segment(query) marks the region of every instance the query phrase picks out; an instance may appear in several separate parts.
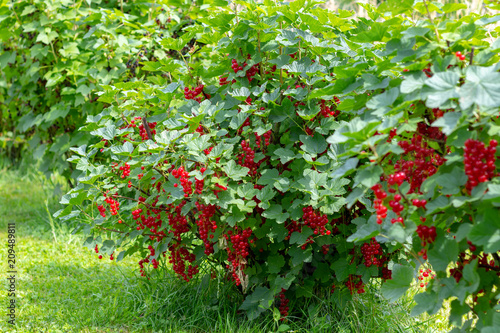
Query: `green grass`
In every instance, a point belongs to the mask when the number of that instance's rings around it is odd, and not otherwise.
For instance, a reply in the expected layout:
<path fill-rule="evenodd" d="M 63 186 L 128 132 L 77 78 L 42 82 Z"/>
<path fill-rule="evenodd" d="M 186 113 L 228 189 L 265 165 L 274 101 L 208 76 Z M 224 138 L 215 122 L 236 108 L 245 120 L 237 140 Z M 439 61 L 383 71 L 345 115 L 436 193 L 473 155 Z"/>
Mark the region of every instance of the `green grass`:
<path fill-rule="evenodd" d="M 55 178 L 48 180 L 32 172 L 17 172 L 2 170 L 0 174 L 0 189 L 2 196 L 0 203 L 0 242 L 7 244 L 7 223 L 16 222 L 17 284 L 17 326 L 13 328 L 5 322 L 6 281 L 0 291 L 1 311 L 0 332 L 276 332 L 279 328 L 291 332 L 432 332 L 447 331 L 446 320 L 441 316 L 412 318 L 408 314 L 412 304 L 410 296 L 394 304 L 389 304 L 378 296 L 375 288 L 347 303 L 325 296 L 300 305 L 291 304 L 293 311 L 285 323 L 278 322 L 271 312 L 255 321 L 248 321 L 236 306 L 243 297 L 229 285 L 202 277 L 194 283 L 188 284 L 183 283 L 169 272 L 159 271 L 149 280 L 139 277 L 137 262 L 139 257 L 131 257 L 117 263 L 108 259 L 98 260 L 95 254 L 82 246 L 82 236 L 72 235 L 70 227 L 52 220 L 50 215 L 60 207 L 56 200 L 66 189 L 57 183 Z M 7 249 L 4 245 L 0 247 L 2 272 L 7 272 L 6 261 Z"/>

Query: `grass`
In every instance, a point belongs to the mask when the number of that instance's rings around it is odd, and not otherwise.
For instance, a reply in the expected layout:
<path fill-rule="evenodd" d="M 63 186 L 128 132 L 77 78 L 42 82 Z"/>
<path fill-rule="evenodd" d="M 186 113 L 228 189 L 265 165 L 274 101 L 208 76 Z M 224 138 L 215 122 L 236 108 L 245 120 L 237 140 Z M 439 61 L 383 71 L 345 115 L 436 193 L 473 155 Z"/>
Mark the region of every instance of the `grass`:
<path fill-rule="evenodd" d="M 408 314 L 412 304 L 410 295 L 397 303 L 389 304 L 378 296 L 375 288 L 347 303 L 326 295 L 323 300 L 316 299 L 297 306 L 286 323 L 282 323 L 270 312 L 255 321 L 248 321 L 235 305 L 243 299 L 231 286 L 203 277 L 194 283 L 185 284 L 168 272 L 160 271 L 149 280 L 139 277 L 137 262 L 140 258 L 130 257 L 118 263 L 108 260 L 98 260 L 95 254 L 82 247 L 82 236 L 72 235 L 70 227 L 52 220 L 50 215 L 60 207 L 56 200 L 65 190 L 64 186 L 58 184 L 55 178 L 48 180 L 32 172 L 7 171 L 0 171 L 0 189 L 2 196 L 0 203 L 0 240 L 4 245 L 7 241 L 7 223 L 16 222 L 17 314 L 17 326 L 13 327 L 6 323 L 7 284 L 4 280 L 0 293 L 1 309 L 0 332 L 7 332 L 275 332 L 279 330 L 290 332 L 438 332 L 447 330 L 446 321 L 442 316 L 412 318 Z M 3 273 L 7 271 L 7 246 L 0 246 L 2 261 L 0 265 Z"/>

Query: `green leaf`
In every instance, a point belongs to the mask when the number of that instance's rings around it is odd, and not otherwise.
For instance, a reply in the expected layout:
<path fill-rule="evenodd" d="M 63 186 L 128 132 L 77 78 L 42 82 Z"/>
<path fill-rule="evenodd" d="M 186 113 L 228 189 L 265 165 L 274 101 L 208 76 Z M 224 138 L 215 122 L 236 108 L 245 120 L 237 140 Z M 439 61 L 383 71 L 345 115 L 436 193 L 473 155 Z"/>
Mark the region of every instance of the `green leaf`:
<path fill-rule="evenodd" d="M 359 242 L 364 241 L 376 236 L 380 233 L 380 227 L 375 223 L 370 223 L 373 221 L 370 221 L 370 222 L 359 225 L 357 227 L 356 231 L 346 239 L 349 242 Z"/>
<path fill-rule="evenodd" d="M 282 164 L 284 164 L 294 159 L 295 158 L 295 154 L 292 150 L 284 148 L 279 148 L 274 151 L 274 155 L 276 155 L 279 159 Z"/>
<path fill-rule="evenodd" d="M 283 213 L 283 209 L 281 205 L 277 204 L 273 204 L 269 209 L 265 210 L 262 214 L 264 217 L 275 220 L 280 224 L 285 222 L 289 217 L 289 213 L 285 212 L 286 213 Z"/>
<path fill-rule="evenodd" d="M 234 160 L 230 160 L 223 168 L 223 169 L 227 176 L 233 180 L 238 181 L 248 174 L 249 170 L 248 168 L 237 165 L 235 161 Z"/>
<path fill-rule="evenodd" d="M 383 171 L 383 170 L 379 165 L 373 164 L 363 169 L 358 171 L 355 177 L 355 182 L 360 183 L 369 188 L 371 187 L 380 181 L 380 176 L 382 175 Z"/>
<path fill-rule="evenodd" d="M 392 271 L 392 279 L 385 282 L 382 286 L 381 291 L 383 296 L 388 299 L 391 303 L 394 302 L 406 293 L 411 284 L 413 280 L 414 269 L 410 266 L 405 266 L 398 264 L 394 264 Z"/>
<path fill-rule="evenodd" d="M 411 312 L 411 316 L 417 316 L 425 312 L 429 313 L 431 315 L 437 312 L 441 307 L 442 300 L 440 300 L 438 293 L 432 293 L 424 292 L 414 296 L 414 299 L 417 304 L 413 308 Z"/>
<path fill-rule="evenodd" d="M 277 255 L 272 255 L 268 257 L 267 261 L 268 273 L 272 274 L 276 274 L 280 272 L 281 268 L 285 265 L 285 261 L 282 255 L 276 254 Z"/>
<path fill-rule="evenodd" d="M 420 72 L 412 73 L 405 73 L 405 77 L 403 81 L 401 83 L 401 93 L 406 94 L 408 94 L 420 89 L 424 86 L 427 77 L 425 75 L 422 71 L 418 71 Z"/>
<path fill-rule="evenodd" d="M 312 251 L 311 247 L 308 247 L 304 250 L 297 246 L 294 246 L 289 249 L 288 254 L 289 254 L 291 258 L 292 266 L 297 266 L 305 262 L 310 262 L 312 259 Z"/>
<path fill-rule="evenodd" d="M 500 107 L 500 73 L 497 72 L 494 66 L 488 67 L 468 66 L 466 72 L 466 80 L 459 91 L 461 109 L 466 109 L 474 103 L 480 106 L 488 108 Z"/>
<path fill-rule="evenodd" d="M 352 84 L 356 81 L 355 77 L 352 76 L 347 78 L 338 79 L 332 84 L 324 88 L 318 89 L 311 91 L 311 92 L 308 97 L 309 99 L 316 98 L 321 98 L 325 96 L 331 96 L 336 95 L 341 93 L 345 90 Z"/>
<path fill-rule="evenodd" d="M 447 135 L 449 135 L 455 130 L 459 120 L 461 116 L 461 112 L 446 112 L 443 117 L 438 118 L 437 120 L 433 122 L 431 126 L 434 127 L 438 127 L 442 128 L 442 132 Z"/>
<path fill-rule="evenodd" d="M 319 154 L 324 152 L 327 148 L 327 144 L 325 139 L 321 134 L 317 133 L 315 133 L 313 137 L 306 135 L 302 135 L 300 136 L 300 140 L 303 144 L 301 145 L 301 149 L 311 154 Z"/>
<path fill-rule="evenodd" d="M 468 238 L 471 242 L 477 245 L 484 246 L 484 252 L 488 253 L 492 253 L 496 252 L 500 250 L 500 221 L 498 208 L 491 208 L 481 212 L 476 218 L 477 223 L 473 226 Z"/>
<path fill-rule="evenodd" d="M 308 228 L 303 228 L 301 232 L 297 231 L 293 232 L 289 239 L 290 244 L 294 244 L 303 245 L 307 240 L 309 236 L 313 235 L 313 233 L 312 229 Z"/>
<path fill-rule="evenodd" d="M 444 236 L 440 236 L 436 241 L 432 249 L 428 251 L 428 258 L 429 262 L 435 270 L 439 271 L 443 271 L 447 269 L 448 264 L 456 259 L 458 255 L 458 243 L 454 240 L 444 238 Z"/>
<path fill-rule="evenodd" d="M 240 101 L 245 101 L 245 100 L 251 93 L 249 89 L 245 87 L 241 87 L 243 88 L 235 89 L 234 90 L 229 92 L 230 95 L 234 98 Z"/>
<path fill-rule="evenodd" d="M 376 95 L 366 103 L 367 108 L 376 109 L 381 108 L 392 105 L 399 95 L 399 89 L 395 87 L 381 94 Z"/>
<path fill-rule="evenodd" d="M 98 130 L 94 131 L 91 132 L 92 135 L 96 135 L 102 137 L 107 140 L 113 140 L 116 135 L 116 127 L 113 125 L 111 125 L 106 127 L 100 128 Z"/>
<path fill-rule="evenodd" d="M 246 310 L 248 316 L 250 320 L 254 319 L 262 312 L 270 308 L 274 300 L 274 296 L 272 291 L 268 288 L 259 286 L 254 291 L 254 292 L 246 297 L 245 300 L 240 307 L 241 310 Z"/>
<path fill-rule="evenodd" d="M 467 5 L 463 3 L 446 3 L 441 9 L 443 13 L 448 13 L 457 11 L 461 9 L 467 9 Z"/>
<path fill-rule="evenodd" d="M 431 78 L 429 78 L 425 81 L 425 85 L 431 88 L 427 94 L 427 98 L 426 105 L 431 108 L 438 108 L 450 99 L 459 97 L 459 90 L 457 86 L 460 76 L 455 72 L 439 72 L 434 74 Z"/>
<path fill-rule="evenodd" d="M 133 144 L 127 141 L 121 146 L 112 146 L 111 149 L 112 152 L 118 155 L 123 155 L 128 156 L 133 152 L 134 148 Z"/>
<path fill-rule="evenodd" d="M 262 172 L 262 173 L 257 183 L 261 185 L 270 185 L 274 186 L 274 183 L 280 178 L 278 169 L 267 169 Z"/>

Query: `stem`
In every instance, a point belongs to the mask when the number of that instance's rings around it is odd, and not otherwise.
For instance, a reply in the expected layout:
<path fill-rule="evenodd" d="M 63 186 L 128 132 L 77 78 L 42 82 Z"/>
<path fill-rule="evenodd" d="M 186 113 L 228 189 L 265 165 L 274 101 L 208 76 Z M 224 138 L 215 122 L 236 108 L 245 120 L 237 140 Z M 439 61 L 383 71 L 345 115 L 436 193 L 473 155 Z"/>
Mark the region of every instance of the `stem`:
<path fill-rule="evenodd" d="M 469 65 L 472 65 L 473 64 L 474 52 L 474 47 L 471 47 L 470 60 Z"/>
<path fill-rule="evenodd" d="M 113 196 L 113 198 L 121 198 L 134 201 L 139 202 L 144 205 L 150 209 L 155 209 L 157 208 L 153 207 L 150 205 L 137 199 L 132 198 L 124 196 L 116 195 L 118 196 Z"/>
<path fill-rule="evenodd" d="M 424 5 L 425 5 L 428 17 L 431 23 L 434 27 L 436 35 L 437 41 L 440 42 L 440 39 L 438 30 L 436 26 L 435 26 L 429 10 L 428 7 L 426 0 L 423 0 Z"/>
<path fill-rule="evenodd" d="M 374 147 L 371 145 L 369 145 L 370 150 L 374 153 L 376 159 L 380 158 L 379 157 L 378 153 L 376 151 L 375 147 Z"/>
<path fill-rule="evenodd" d="M 149 126 L 147 122 L 146 116 L 143 116 L 142 119 L 143 126 L 145 127 L 146 132 L 149 139 L 149 140 L 153 140 L 151 131 L 150 130 Z"/>
<path fill-rule="evenodd" d="M 259 57 L 262 59 L 261 55 L 261 47 L 260 34 L 260 30 L 257 31 L 258 43 Z M 261 78 L 262 80 L 263 76 L 263 73 L 262 60 L 261 61 L 259 64 L 259 70 Z"/>
<path fill-rule="evenodd" d="M 54 49 L 53 42 L 50 43 L 52 51 L 52 52 L 54 56 L 56 63 L 58 63 L 58 59 Z"/>
<path fill-rule="evenodd" d="M 280 68 L 280 83 L 282 86 L 283 82 L 283 70 L 284 69 Z M 283 53 L 283 48 L 280 44 L 280 55 L 284 54 Z M 282 29 L 282 22 L 280 22 L 280 29 Z"/>
<path fill-rule="evenodd" d="M 11 9 L 14 14 L 15 14 L 16 18 L 18 21 L 21 26 L 22 24 L 22 22 L 19 18 L 15 10 L 14 11 L 14 6 L 12 6 L 12 9 Z"/>

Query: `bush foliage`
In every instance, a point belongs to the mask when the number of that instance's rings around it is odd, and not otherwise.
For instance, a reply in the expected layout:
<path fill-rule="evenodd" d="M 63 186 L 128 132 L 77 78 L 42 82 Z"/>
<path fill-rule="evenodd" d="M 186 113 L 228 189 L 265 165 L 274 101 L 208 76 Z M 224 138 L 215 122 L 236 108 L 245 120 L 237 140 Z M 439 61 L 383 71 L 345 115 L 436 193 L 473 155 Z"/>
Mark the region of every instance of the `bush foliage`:
<path fill-rule="evenodd" d="M 498 16 L 473 14 L 459 17 L 464 5 L 419 1 L 386 1 L 376 8 L 364 4 L 369 18 L 354 18 L 352 12 L 340 10 L 334 13 L 321 8 L 316 2 L 299 0 L 286 4 L 236 1 L 234 7 L 221 0 L 181 8 L 194 20 L 182 21 L 165 7 L 146 7 L 135 15 L 97 8 L 86 20 L 94 20 L 97 28 L 75 43 L 80 54 L 66 56 L 82 74 L 78 81 L 71 72 L 43 74 L 44 80 L 54 79 L 49 95 L 61 88 L 60 100 L 85 121 L 76 134 L 65 140 L 65 148 L 77 143 L 76 138 L 94 140 L 74 148 L 70 160 L 79 174 L 78 185 L 61 200 L 67 207 L 55 214 L 63 220 L 79 219 L 81 228 L 89 234 L 85 246 L 117 260 L 136 252 L 141 253 L 140 270 L 146 276 L 155 269 L 171 267 L 186 282 L 200 274 L 223 275 L 248 295 L 241 306 L 251 319 L 275 306 L 286 319 L 290 299 L 310 298 L 325 288 L 345 298 L 364 291 L 370 281 L 382 280 L 381 294 L 394 302 L 416 281 L 423 291 L 415 296 L 414 314 L 438 312 L 444 300 L 451 300 L 449 322 L 458 328 L 495 333 L 500 325 L 499 303 L 500 247 L 500 184 L 498 154 L 500 91 Z M 39 111 L 18 122 L 31 125 L 67 121 L 66 114 Z M 67 44 L 51 55 L 51 33 L 41 24 L 36 31 L 49 62 L 71 45 Z M 83 112 L 94 93 L 101 106 L 93 112 Z M 38 87 L 34 82 L 23 95 L 29 102 Z M 127 72 L 126 58 L 134 60 L 140 70 Z M 73 17 L 68 14 L 70 24 L 60 25 L 77 35 Z M 154 16 L 169 29 L 159 31 Z M 26 62 L 26 79 L 33 62 Z M 485 4 L 490 9 L 499 9 L 497 4 Z M 48 151 L 59 152 L 61 143 Z M 22 66 L 4 67 L 13 72 Z"/>

